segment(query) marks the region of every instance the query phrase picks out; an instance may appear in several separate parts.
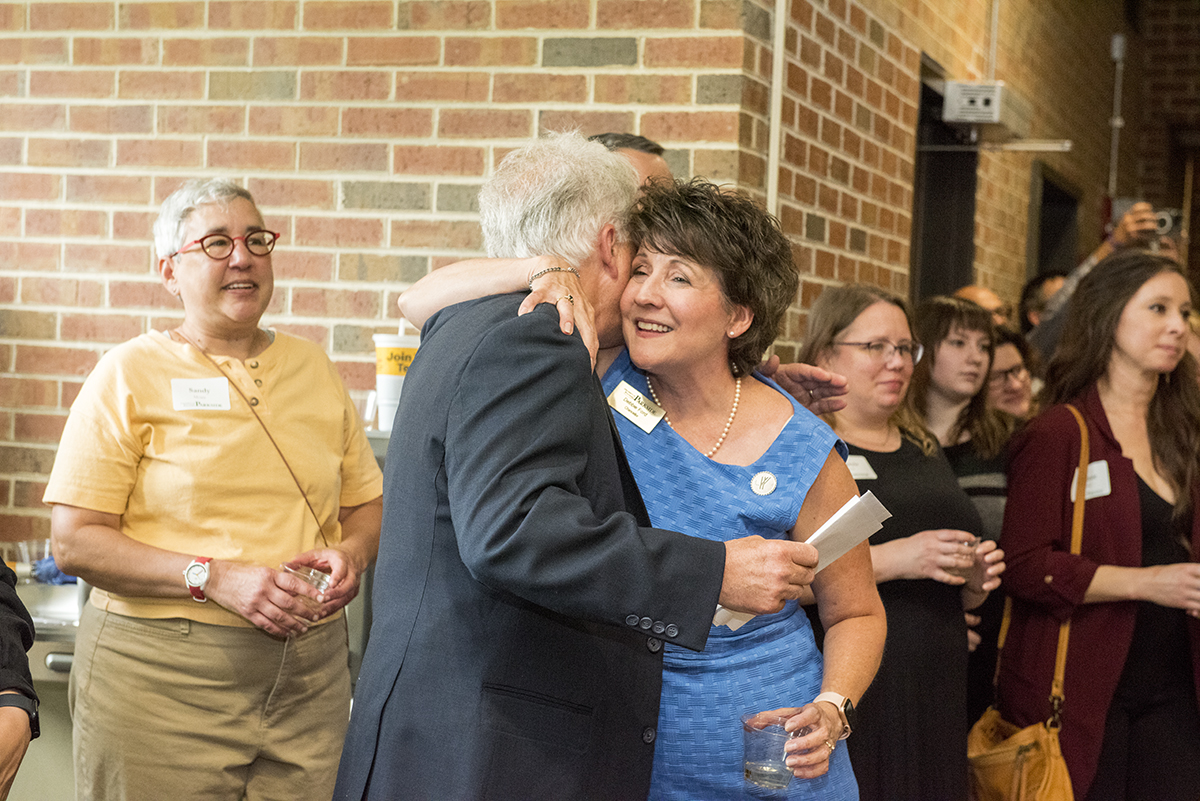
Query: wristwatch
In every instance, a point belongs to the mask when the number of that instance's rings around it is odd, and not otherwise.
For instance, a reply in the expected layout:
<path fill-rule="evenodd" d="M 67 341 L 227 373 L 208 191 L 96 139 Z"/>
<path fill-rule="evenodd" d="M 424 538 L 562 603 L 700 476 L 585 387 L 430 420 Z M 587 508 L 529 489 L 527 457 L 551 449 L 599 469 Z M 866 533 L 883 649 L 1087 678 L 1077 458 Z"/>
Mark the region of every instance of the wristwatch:
<path fill-rule="evenodd" d="M 20 693 L 8 693 L 0 695 L 0 707 L 16 707 L 25 711 L 29 717 L 31 733 L 31 739 L 37 739 L 40 734 L 40 727 L 38 711 L 38 702 Z"/>
<path fill-rule="evenodd" d="M 837 708 L 843 727 L 842 731 L 838 737 L 839 740 L 844 740 L 850 735 L 856 722 L 854 705 L 850 699 L 835 692 L 826 691 L 821 693 L 814 698 L 814 703 L 821 701 L 832 703 Z"/>
<path fill-rule="evenodd" d="M 196 557 L 183 572 L 184 577 L 189 590 L 194 600 L 201 602 L 207 601 L 204 591 L 209 577 L 209 563 L 212 559 L 208 557 Z"/>

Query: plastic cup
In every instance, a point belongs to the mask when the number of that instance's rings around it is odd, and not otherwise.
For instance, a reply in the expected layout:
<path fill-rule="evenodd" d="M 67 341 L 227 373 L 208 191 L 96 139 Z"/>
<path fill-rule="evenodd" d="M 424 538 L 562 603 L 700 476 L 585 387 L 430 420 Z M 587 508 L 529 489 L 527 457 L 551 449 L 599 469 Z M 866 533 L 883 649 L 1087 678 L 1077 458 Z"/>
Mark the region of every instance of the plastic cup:
<path fill-rule="evenodd" d="M 767 789 L 783 789 L 789 785 L 794 773 L 785 764 L 786 753 L 784 747 L 790 738 L 804 733 L 803 729 L 793 734 L 783 728 L 788 717 L 748 713 L 741 716 L 744 746 L 744 776 L 746 781 Z"/>
<path fill-rule="evenodd" d="M 947 568 L 947 572 L 953 575 L 961 577 L 969 580 L 975 568 L 974 562 L 969 566 Z M 969 542 L 962 543 L 969 546 L 973 552 L 983 540 L 977 536 Z"/>
<path fill-rule="evenodd" d="M 392 428 L 406 373 L 414 358 L 419 345 L 419 336 L 392 334 L 374 334 L 373 338 L 376 350 L 376 399 L 378 411 L 378 430 L 389 432 Z"/>
<path fill-rule="evenodd" d="M 296 577 L 317 589 L 319 593 L 325 593 L 331 585 L 332 581 L 331 575 L 307 566 L 292 567 L 286 564 L 281 564 L 280 569 Z M 307 606 L 314 611 L 320 609 L 320 603 L 305 594 L 297 597 Z"/>

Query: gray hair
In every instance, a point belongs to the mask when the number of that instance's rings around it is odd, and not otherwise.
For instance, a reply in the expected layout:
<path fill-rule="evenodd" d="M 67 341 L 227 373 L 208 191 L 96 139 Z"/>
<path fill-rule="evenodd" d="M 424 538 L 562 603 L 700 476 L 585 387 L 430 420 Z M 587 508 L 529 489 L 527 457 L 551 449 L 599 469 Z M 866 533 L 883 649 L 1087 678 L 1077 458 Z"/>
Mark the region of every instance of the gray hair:
<path fill-rule="evenodd" d="M 153 226 L 156 253 L 159 258 L 164 258 L 178 251 L 183 244 L 184 228 L 188 218 L 197 207 L 205 204 L 227 202 L 236 198 L 243 198 L 254 204 L 254 199 L 248 190 L 228 179 L 223 178 L 192 179 L 182 185 L 163 202 L 160 213 Z"/>
<path fill-rule="evenodd" d="M 581 264 L 594 252 L 599 232 L 608 223 L 614 224 L 621 242 L 627 240 L 627 214 L 638 192 L 637 174 L 628 160 L 597 142 L 590 142 L 577 132 L 552 133 L 508 154 L 479 193 L 481 223 L 489 256 L 515 258 L 552 254 L 572 264 Z"/>

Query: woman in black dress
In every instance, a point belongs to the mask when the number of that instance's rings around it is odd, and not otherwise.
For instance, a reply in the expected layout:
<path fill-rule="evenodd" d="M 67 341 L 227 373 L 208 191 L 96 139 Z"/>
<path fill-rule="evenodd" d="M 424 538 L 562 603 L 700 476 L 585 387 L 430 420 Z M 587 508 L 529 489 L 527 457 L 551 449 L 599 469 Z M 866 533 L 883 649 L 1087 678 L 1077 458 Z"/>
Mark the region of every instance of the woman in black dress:
<path fill-rule="evenodd" d="M 857 725 L 847 744 L 864 801 L 961 801 L 967 797 L 966 713 L 967 630 L 962 611 L 980 605 L 998 584 L 1004 558 L 993 542 L 974 543 L 982 530 L 978 513 L 957 482 L 936 441 L 905 401 L 915 364 L 923 349 L 914 339 L 907 309 L 902 300 L 873 287 L 853 285 L 825 289 L 810 311 L 807 338 L 800 359 L 848 378 L 847 407 L 825 418 L 850 448 L 848 463 L 861 491 L 872 491 L 893 515 L 873 538 L 871 550 L 877 584 L 888 615 L 888 633 L 883 660 L 874 682 L 860 702 Z"/>

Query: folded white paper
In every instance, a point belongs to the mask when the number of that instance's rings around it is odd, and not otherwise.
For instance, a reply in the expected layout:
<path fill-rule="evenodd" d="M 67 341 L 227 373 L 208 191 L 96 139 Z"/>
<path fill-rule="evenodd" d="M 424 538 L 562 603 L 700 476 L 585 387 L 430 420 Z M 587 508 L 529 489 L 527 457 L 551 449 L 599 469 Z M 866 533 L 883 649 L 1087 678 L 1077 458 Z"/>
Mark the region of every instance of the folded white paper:
<path fill-rule="evenodd" d="M 815 571 L 819 572 L 880 529 L 884 521 L 893 516 L 869 490 L 864 494 L 851 499 L 822 525 L 806 542 L 817 548 L 820 560 Z"/>
<path fill-rule="evenodd" d="M 816 572 L 819 572 L 880 529 L 884 521 L 893 516 L 869 490 L 863 495 L 852 498 L 823 524 L 806 542 L 817 548 L 819 557 Z M 735 612 L 718 605 L 713 621 L 714 626 L 725 625 L 735 631 L 755 615 L 751 613 Z"/>

